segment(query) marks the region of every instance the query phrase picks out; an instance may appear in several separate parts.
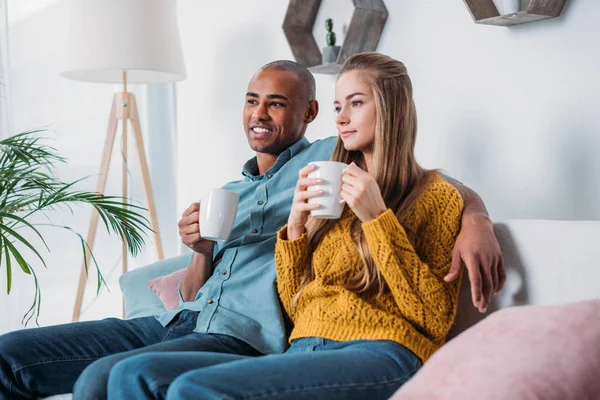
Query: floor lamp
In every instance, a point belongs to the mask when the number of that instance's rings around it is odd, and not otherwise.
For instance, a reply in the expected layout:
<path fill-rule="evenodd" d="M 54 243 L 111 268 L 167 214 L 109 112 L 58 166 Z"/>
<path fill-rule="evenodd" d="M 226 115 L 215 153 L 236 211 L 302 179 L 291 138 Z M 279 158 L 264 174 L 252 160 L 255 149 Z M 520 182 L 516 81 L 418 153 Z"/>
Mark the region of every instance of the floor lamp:
<path fill-rule="evenodd" d="M 67 52 L 67 65 L 60 74 L 65 78 L 85 81 L 123 84 L 123 92 L 114 93 L 97 185 L 97 193 L 104 193 L 106 185 L 112 152 L 120 120 L 122 131 L 123 171 L 122 196 L 127 198 L 127 155 L 128 125 L 131 124 L 138 157 L 154 241 L 159 259 L 164 258 L 155 206 L 135 96 L 127 91 L 127 84 L 173 82 L 185 79 L 186 75 L 176 14 L 176 0 L 74 0 L 71 6 L 71 27 Z M 82 266 L 72 320 L 79 321 L 87 276 L 85 262 Z M 98 213 L 94 210 L 91 219 L 87 236 L 88 250 L 85 258 L 90 261 L 90 253 L 94 243 L 99 219 Z M 127 272 L 127 246 L 123 243 L 123 272 Z"/>

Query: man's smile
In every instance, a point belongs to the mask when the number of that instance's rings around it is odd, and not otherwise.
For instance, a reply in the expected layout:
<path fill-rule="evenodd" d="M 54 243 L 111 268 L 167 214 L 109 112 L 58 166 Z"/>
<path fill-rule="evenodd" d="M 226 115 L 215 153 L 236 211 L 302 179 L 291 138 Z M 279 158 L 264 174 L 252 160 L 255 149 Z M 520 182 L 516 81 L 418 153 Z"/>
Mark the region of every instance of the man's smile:
<path fill-rule="evenodd" d="M 261 139 L 264 138 L 268 137 L 273 131 L 274 130 L 270 127 L 265 125 L 260 124 L 251 124 L 250 127 L 249 131 L 250 131 L 253 138 Z"/>

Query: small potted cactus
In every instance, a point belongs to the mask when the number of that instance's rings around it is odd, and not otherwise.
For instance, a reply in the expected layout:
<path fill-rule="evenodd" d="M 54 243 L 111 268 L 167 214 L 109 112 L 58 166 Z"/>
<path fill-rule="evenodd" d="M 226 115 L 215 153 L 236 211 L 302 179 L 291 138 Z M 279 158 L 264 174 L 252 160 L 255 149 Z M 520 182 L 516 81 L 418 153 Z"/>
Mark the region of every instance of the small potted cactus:
<path fill-rule="evenodd" d="M 327 64 L 336 63 L 340 50 L 340 46 L 335 46 L 336 40 L 336 34 L 332 31 L 333 27 L 333 23 L 332 19 L 328 18 L 325 22 L 326 30 L 327 30 L 326 39 L 327 47 L 323 47 L 323 64 Z"/>

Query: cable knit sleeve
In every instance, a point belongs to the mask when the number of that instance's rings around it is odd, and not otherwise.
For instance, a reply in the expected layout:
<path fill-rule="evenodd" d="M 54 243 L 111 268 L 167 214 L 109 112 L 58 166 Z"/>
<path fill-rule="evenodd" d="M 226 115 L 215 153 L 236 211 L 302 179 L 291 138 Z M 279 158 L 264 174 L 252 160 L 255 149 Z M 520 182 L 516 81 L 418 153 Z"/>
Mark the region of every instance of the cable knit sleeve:
<path fill-rule="evenodd" d="M 306 231 L 300 238 L 293 240 L 287 240 L 287 224 L 278 233 L 275 251 L 275 258 L 277 277 L 277 285 L 280 298 L 283 305 L 288 315 L 291 317 L 291 303 L 293 298 L 299 291 L 302 279 L 303 266 L 306 261 L 308 253 L 308 237 Z"/>
<path fill-rule="evenodd" d="M 433 182 L 417 202 L 416 207 L 421 213 L 422 227 L 419 231 L 418 250 L 410 242 L 404 229 L 393 212 L 389 209 L 374 220 L 362 225 L 369 249 L 388 286 L 402 314 L 413 324 L 426 332 L 433 338 L 443 339 L 451 328 L 456 312 L 460 283 L 460 279 L 452 283 L 448 283 L 443 280 L 451 265 L 453 245 L 459 232 L 463 203 L 462 198 L 455 189 L 440 178 Z"/>

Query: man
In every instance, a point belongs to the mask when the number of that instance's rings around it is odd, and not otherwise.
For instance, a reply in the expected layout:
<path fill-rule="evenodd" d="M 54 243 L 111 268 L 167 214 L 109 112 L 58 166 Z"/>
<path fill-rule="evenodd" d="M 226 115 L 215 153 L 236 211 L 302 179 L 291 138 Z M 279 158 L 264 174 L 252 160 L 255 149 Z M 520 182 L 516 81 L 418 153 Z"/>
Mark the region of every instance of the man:
<path fill-rule="evenodd" d="M 15 399 L 39 397 L 74 391 L 74 398 L 97 399 L 106 398 L 107 383 L 112 370 L 118 377 L 118 362 L 149 352 L 174 351 L 197 351 L 227 353 L 237 356 L 253 356 L 284 351 L 286 347 L 285 324 L 277 295 L 273 254 L 277 231 L 285 224 L 290 208 L 298 170 L 309 162 L 329 159 L 335 140 L 329 139 L 309 143 L 304 137 L 308 125 L 318 114 L 314 78 L 307 69 L 294 62 L 278 61 L 266 65 L 257 72 L 249 83 L 243 115 L 248 142 L 257 155 L 244 165 L 243 180 L 227 184 L 225 188 L 241 193 L 235 225 L 227 241 L 218 245 L 200 238 L 198 219 L 198 204 L 192 205 L 184 214 L 179 224 L 181 239 L 195 251 L 185 278 L 180 284 L 181 302 L 179 309 L 156 316 L 123 321 L 116 318 L 19 331 L 0 336 L 0 399 Z M 455 263 L 448 279 L 458 276 L 463 259 L 471 277 L 483 276 L 482 285 L 475 287 L 474 304 L 481 309 L 485 308 L 491 293 L 500 289 L 504 280 L 501 255 L 483 204 L 473 192 L 457 184 L 464 196 L 466 205 L 463 220 L 463 228 L 454 253 Z M 147 382 L 150 391 L 162 390 L 176 371 L 164 371 L 165 375 L 161 382 Z"/>

